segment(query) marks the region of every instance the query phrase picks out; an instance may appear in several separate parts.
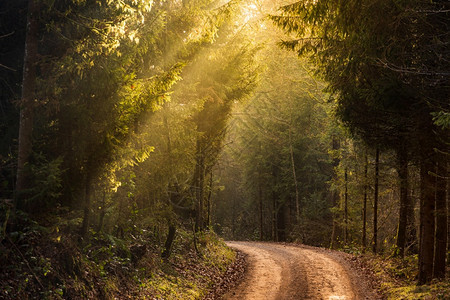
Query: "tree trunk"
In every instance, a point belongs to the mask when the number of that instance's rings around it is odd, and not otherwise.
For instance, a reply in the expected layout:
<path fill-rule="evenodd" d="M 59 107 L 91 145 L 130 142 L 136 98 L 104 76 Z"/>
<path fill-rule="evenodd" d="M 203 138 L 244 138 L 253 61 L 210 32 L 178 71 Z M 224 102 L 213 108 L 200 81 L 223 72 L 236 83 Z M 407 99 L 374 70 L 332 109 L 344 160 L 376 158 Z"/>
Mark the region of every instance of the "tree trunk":
<path fill-rule="evenodd" d="M 29 0 L 27 22 L 27 31 L 25 43 L 25 48 L 23 72 L 22 93 L 20 104 L 19 134 L 18 139 L 18 155 L 16 179 L 14 206 L 26 211 L 30 209 L 24 202 L 24 193 L 29 186 L 28 179 L 29 175 L 25 169 L 32 151 L 32 138 L 33 126 L 36 77 L 36 68 L 38 49 L 38 7 L 35 0 Z"/>
<path fill-rule="evenodd" d="M 379 148 L 376 149 L 375 164 L 375 172 L 374 193 L 374 205 L 373 226 L 373 234 L 372 249 L 373 253 L 377 253 L 377 245 L 378 227 L 377 222 L 378 224 L 378 206 L 379 184 L 379 160 L 380 152 Z"/>
<path fill-rule="evenodd" d="M 286 203 L 279 203 L 279 201 L 278 200 L 277 219 L 277 242 L 285 242 L 287 237 L 286 232 L 287 227 L 286 224 Z"/>
<path fill-rule="evenodd" d="M 273 238 L 274 242 L 279 240 L 279 230 L 278 230 L 280 225 L 278 222 L 278 215 L 280 208 L 278 204 L 279 204 L 278 197 L 277 193 L 275 189 L 277 185 L 278 181 L 278 168 L 275 164 L 272 167 L 272 177 L 273 181 L 272 186 L 272 195 L 273 215 L 272 214 L 273 221 L 272 226 L 273 230 L 272 230 Z"/>
<path fill-rule="evenodd" d="M 236 238 L 235 234 L 236 228 L 236 197 L 237 196 L 233 195 L 232 216 L 232 225 L 231 223 L 232 229 L 232 237 L 234 241 Z"/>
<path fill-rule="evenodd" d="M 81 237 L 86 238 L 88 232 L 90 220 L 91 204 L 91 177 L 89 169 L 87 172 L 85 185 L 84 206 L 84 212 L 82 225 L 81 230 Z"/>
<path fill-rule="evenodd" d="M 447 212 L 447 265 L 450 265 L 450 173 L 449 175 L 450 168 L 449 170 L 450 164 L 448 163 L 447 163 L 446 189 L 447 207 L 448 211 Z"/>
<path fill-rule="evenodd" d="M 278 241 L 278 237 L 277 210 L 276 195 L 275 191 L 272 191 L 272 214 L 272 237 L 273 241 Z"/>
<path fill-rule="evenodd" d="M 447 164 L 445 159 L 445 155 L 440 155 L 440 158 L 437 164 L 436 181 L 436 220 L 435 243 L 434 265 L 433 274 L 433 278 L 445 278 L 446 258 L 447 230 L 447 218 L 446 195 L 446 180 Z"/>
<path fill-rule="evenodd" d="M 176 232 L 176 226 L 172 223 L 169 224 L 169 229 L 167 237 L 165 243 L 164 250 L 161 255 L 161 256 L 163 259 L 167 259 L 170 257 L 172 249 L 173 242 L 175 238 Z"/>
<path fill-rule="evenodd" d="M 347 168 L 345 168 L 344 177 L 345 184 L 344 191 L 344 235 L 344 244 L 347 245 L 348 241 L 348 173 Z"/>
<path fill-rule="evenodd" d="M 336 248 L 340 234 L 340 229 L 338 221 L 338 213 L 334 212 L 333 211 L 332 227 L 331 240 L 330 245 L 330 249 L 332 249 Z M 338 203 L 339 197 L 337 191 L 333 191 L 331 196 L 332 198 L 332 207 L 336 207 Z"/>
<path fill-rule="evenodd" d="M 362 239 L 362 252 L 365 253 L 367 242 L 366 232 L 367 232 L 366 228 L 367 220 L 367 204 L 368 178 L 368 162 L 367 153 L 365 156 L 364 178 L 364 185 L 363 206 L 363 218 Z"/>
<path fill-rule="evenodd" d="M 195 231 L 202 231 L 204 228 L 204 198 L 203 200 L 204 194 L 204 168 L 205 170 L 204 161 L 204 155 L 202 147 L 202 142 L 199 138 L 197 141 L 196 160 L 196 164 L 194 173 L 193 188 L 195 189 L 194 193 L 196 198 L 197 204 Z"/>
<path fill-rule="evenodd" d="M 261 179 L 260 177 L 258 190 L 259 204 L 259 218 L 260 236 L 260 241 L 264 240 L 263 239 L 263 201 L 262 188 L 262 184 Z"/>
<path fill-rule="evenodd" d="M 420 237 L 419 260 L 419 265 L 418 284 L 425 284 L 430 282 L 432 278 L 434 254 L 435 215 L 434 217 L 435 209 L 435 197 L 434 184 L 435 178 L 430 172 L 434 170 L 432 160 L 431 162 L 432 152 L 428 151 L 421 159 L 420 172 L 421 177 L 420 188 L 421 195 L 420 198 Z"/>
<path fill-rule="evenodd" d="M 339 214 L 333 211 L 332 216 L 332 229 L 330 245 L 330 249 L 334 249 L 338 240 L 339 232 L 339 225 L 338 220 Z M 339 200 L 339 195 L 337 191 L 332 189 L 331 194 L 332 207 L 335 208 L 337 207 Z M 333 158 L 333 181 L 336 182 L 337 180 L 336 168 L 338 167 L 340 161 L 337 155 Z M 335 136 L 332 140 L 332 149 L 335 153 L 340 147 L 340 141 Z"/>
<path fill-rule="evenodd" d="M 211 204 L 213 185 L 213 173 L 211 169 L 210 174 L 209 190 L 207 200 L 207 215 L 206 226 L 209 227 L 211 226 L 211 210 L 212 202 Z"/>
<path fill-rule="evenodd" d="M 291 162 L 293 177 L 294 184 L 295 188 L 295 193 L 296 213 L 296 221 L 298 224 L 300 217 L 300 207 L 299 192 L 297 179 L 296 172 L 294 157 L 292 142 L 291 131 L 291 127 L 289 127 L 289 145 Z"/>
<path fill-rule="evenodd" d="M 396 250 L 394 254 L 404 258 L 406 240 L 408 225 L 408 211 L 410 208 L 410 203 L 408 195 L 408 164 L 407 153 L 403 143 L 397 151 L 397 158 L 398 162 L 397 169 L 399 179 L 400 191 L 400 204 L 398 224 L 397 239 Z"/>
<path fill-rule="evenodd" d="M 412 200 L 414 199 L 411 194 L 408 195 L 408 199 L 407 216 L 408 214 L 407 220 L 406 243 L 405 248 L 405 252 L 407 252 L 410 254 L 418 254 L 417 229 L 415 219 L 416 221 L 415 210 L 415 202 Z"/>

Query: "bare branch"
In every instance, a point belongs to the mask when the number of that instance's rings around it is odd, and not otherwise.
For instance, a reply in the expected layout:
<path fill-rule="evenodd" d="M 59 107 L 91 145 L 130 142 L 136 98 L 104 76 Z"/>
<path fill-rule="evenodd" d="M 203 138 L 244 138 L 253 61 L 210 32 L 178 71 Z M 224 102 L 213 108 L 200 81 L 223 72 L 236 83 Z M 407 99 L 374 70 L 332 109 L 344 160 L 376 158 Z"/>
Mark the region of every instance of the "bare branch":
<path fill-rule="evenodd" d="M 3 38 L 13 35 L 15 32 L 13 31 L 9 33 L 1 36 L 0 35 L 0 39 Z"/>
<path fill-rule="evenodd" d="M 18 71 L 12 68 L 7 66 L 0 63 L 0 67 L 10 70 L 16 72 L 14 71 Z"/>
<path fill-rule="evenodd" d="M 437 72 L 422 70 L 411 68 L 400 67 L 390 63 L 384 61 L 380 59 L 377 59 L 378 62 L 385 67 L 393 71 L 401 73 L 405 73 L 418 75 L 435 76 L 450 76 L 450 72 Z"/>

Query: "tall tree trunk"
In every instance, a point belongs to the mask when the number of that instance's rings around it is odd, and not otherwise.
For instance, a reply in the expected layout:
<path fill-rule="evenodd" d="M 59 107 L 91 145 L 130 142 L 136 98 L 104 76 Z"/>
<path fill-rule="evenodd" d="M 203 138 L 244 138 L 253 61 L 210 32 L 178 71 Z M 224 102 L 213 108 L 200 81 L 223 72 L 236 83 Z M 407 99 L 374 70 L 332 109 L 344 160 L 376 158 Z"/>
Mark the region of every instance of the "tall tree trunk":
<path fill-rule="evenodd" d="M 260 177 L 259 182 L 258 190 L 259 206 L 259 218 L 260 236 L 260 241 L 264 240 L 263 239 L 263 202 L 262 185 L 262 181 Z"/>
<path fill-rule="evenodd" d="M 344 194 L 344 227 L 344 244 L 347 245 L 348 241 L 348 172 L 347 168 L 345 168 L 344 179 L 345 183 Z"/>
<path fill-rule="evenodd" d="M 447 163 L 447 170 L 446 175 L 447 173 L 446 180 L 446 188 L 447 208 L 448 210 L 447 215 L 447 265 L 450 265 L 450 173 L 450 164 L 448 161 Z"/>
<path fill-rule="evenodd" d="M 411 254 L 418 254 L 418 238 L 416 222 L 415 209 L 415 203 L 414 198 L 410 190 L 409 192 L 408 199 L 407 216 L 408 214 L 407 220 L 406 243 L 405 248 L 405 252 L 407 252 Z"/>
<path fill-rule="evenodd" d="M 210 170 L 210 178 L 208 194 L 207 201 L 207 215 L 206 226 L 209 227 L 211 226 L 211 214 L 212 202 L 211 204 L 212 199 L 213 181 L 213 172 L 214 171 Z"/>
<path fill-rule="evenodd" d="M 375 162 L 375 172 L 374 193 L 374 205 L 373 226 L 373 232 L 372 251 L 377 254 L 377 250 L 378 228 L 378 206 L 379 184 L 379 161 L 380 151 L 378 147 L 377 147 L 376 151 Z"/>
<path fill-rule="evenodd" d="M 336 248 L 340 234 L 340 229 L 338 220 L 338 216 L 339 216 L 337 212 L 333 212 L 332 227 L 331 239 L 330 244 L 330 249 L 332 249 Z M 337 191 L 333 191 L 331 196 L 332 198 L 332 207 L 336 207 L 339 201 L 339 195 Z"/>
<path fill-rule="evenodd" d="M 368 158 L 366 153 L 365 156 L 364 177 L 364 185 L 363 190 L 364 188 L 363 203 L 363 218 L 362 239 L 362 252 L 365 253 L 367 242 L 366 232 L 367 232 L 366 226 L 367 222 L 367 201 L 368 181 Z"/>
<path fill-rule="evenodd" d="M 87 172 L 85 180 L 85 185 L 84 206 L 84 212 L 82 225 L 81 230 L 81 237 L 86 238 L 88 231 L 90 223 L 91 202 L 91 175 L 89 170 L 87 170 Z M 89 169 L 89 164 L 88 167 Z"/>
<path fill-rule="evenodd" d="M 176 232 L 176 227 L 171 221 L 169 224 L 169 228 L 167 237 L 165 243 L 164 250 L 161 255 L 161 256 L 163 259 L 167 259 L 170 257 L 172 249 L 173 242 L 175 238 Z"/>
<path fill-rule="evenodd" d="M 431 159 L 433 155 L 432 151 L 426 151 L 421 158 L 420 173 L 421 177 L 420 188 L 420 237 L 419 260 L 419 269 L 418 280 L 419 284 L 424 284 L 430 282 L 432 278 L 434 254 L 435 214 L 435 193 L 434 186 L 435 178 L 431 173 L 434 169 Z"/>
<path fill-rule="evenodd" d="M 278 197 L 277 193 L 275 189 L 278 183 L 278 168 L 275 164 L 272 167 L 272 177 L 273 181 L 272 186 L 272 195 L 273 215 L 272 214 L 273 221 L 272 225 L 273 229 L 273 238 L 274 242 L 279 240 L 279 231 L 278 229 L 280 225 L 278 222 L 278 214 L 280 209 L 278 201 Z"/>
<path fill-rule="evenodd" d="M 436 181 L 436 220 L 435 243 L 434 265 L 433 274 L 433 278 L 445 278 L 446 258 L 447 230 L 447 218 L 446 195 L 446 182 L 447 164 L 445 155 L 440 155 L 439 154 L 440 158 L 437 164 Z"/>
<path fill-rule="evenodd" d="M 339 214 L 336 212 L 332 212 L 332 230 L 330 244 L 330 249 L 334 249 L 338 240 L 339 232 L 340 231 L 338 222 Z M 331 192 L 331 203 L 333 208 L 336 208 L 339 202 L 339 195 L 335 188 Z M 336 168 L 338 167 L 340 161 L 338 156 L 336 154 L 333 160 L 333 181 L 336 182 L 337 180 L 337 172 Z M 333 152 L 337 152 L 340 147 L 340 143 L 339 138 L 333 137 L 332 142 L 332 148 Z"/>
<path fill-rule="evenodd" d="M 231 223 L 232 231 L 232 237 L 234 241 L 236 238 L 235 234 L 236 230 L 236 197 L 237 196 L 233 195 L 232 216 L 232 225 Z"/>
<path fill-rule="evenodd" d="M 204 198 L 203 200 L 204 194 L 204 173 L 205 169 L 204 162 L 204 155 L 202 146 L 202 142 L 199 138 L 197 141 L 196 160 L 196 164 L 194 173 L 193 188 L 195 189 L 194 193 L 196 198 L 197 203 L 196 216 L 196 220 L 195 227 L 196 231 L 202 231 L 204 228 Z"/>
<path fill-rule="evenodd" d="M 18 135 L 18 155 L 16 179 L 14 208 L 18 207 L 27 211 L 27 206 L 24 202 L 24 192 L 29 187 L 28 178 L 29 177 L 26 171 L 26 166 L 32 151 L 32 139 L 35 99 L 36 73 L 36 68 L 38 49 L 38 6 L 35 0 L 29 0 L 28 6 L 27 29 L 25 44 L 24 64 L 23 69 L 22 94 L 20 104 L 19 137 Z"/>
<path fill-rule="evenodd" d="M 275 191 L 272 191 L 272 237 L 273 241 L 278 241 L 278 237 L 277 210 L 277 202 L 276 195 Z"/>
<path fill-rule="evenodd" d="M 405 252 L 406 239 L 408 227 L 408 209 L 410 209 L 410 203 L 408 195 L 408 161 L 406 149 L 403 142 L 397 151 L 397 158 L 398 162 L 397 169 L 399 179 L 400 191 L 400 204 L 398 224 L 397 239 L 395 255 L 403 257 Z"/>
<path fill-rule="evenodd" d="M 296 221 L 298 224 L 300 217 L 300 207 L 299 192 L 297 179 L 296 172 L 294 157 L 293 148 L 292 143 L 291 128 L 289 125 L 289 145 L 291 162 L 293 177 L 295 189 L 295 194 L 296 214 Z"/>
<path fill-rule="evenodd" d="M 286 233 L 287 229 L 286 218 L 287 210 L 286 203 L 279 203 L 279 201 L 276 202 L 278 202 L 277 217 L 277 241 L 280 242 L 285 242 L 287 237 Z"/>
<path fill-rule="evenodd" d="M 416 220 L 415 211 L 415 205 L 411 196 L 408 196 L 409 204 L 408 210 L 407 215 L 408 213 L 407 222 L 407 231 L 406 242 L 405 251 L 411 254 L 418 254 L 417 230 L 416 225 L 415 218 Z"/>

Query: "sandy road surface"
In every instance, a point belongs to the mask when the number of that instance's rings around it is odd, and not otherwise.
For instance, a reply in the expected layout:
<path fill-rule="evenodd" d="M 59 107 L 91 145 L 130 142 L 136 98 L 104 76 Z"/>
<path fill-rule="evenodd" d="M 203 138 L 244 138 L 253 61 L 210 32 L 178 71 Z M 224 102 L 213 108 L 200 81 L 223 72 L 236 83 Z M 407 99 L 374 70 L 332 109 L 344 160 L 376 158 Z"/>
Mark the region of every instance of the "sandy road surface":
<path fill-rule="evenodd" d="M 335 300 L 366 299 L 380 299 L 356 272 L 352 270 L 336 253 L 318 248 L 292 246 L 274 243 L 242 242 L 227 242 L 228 245 L 247 254 L 248 270 L 243 282 L 225 296 L 224 299 L 245 299 L 258 300 L 281 299 L 312 299 Z"/>

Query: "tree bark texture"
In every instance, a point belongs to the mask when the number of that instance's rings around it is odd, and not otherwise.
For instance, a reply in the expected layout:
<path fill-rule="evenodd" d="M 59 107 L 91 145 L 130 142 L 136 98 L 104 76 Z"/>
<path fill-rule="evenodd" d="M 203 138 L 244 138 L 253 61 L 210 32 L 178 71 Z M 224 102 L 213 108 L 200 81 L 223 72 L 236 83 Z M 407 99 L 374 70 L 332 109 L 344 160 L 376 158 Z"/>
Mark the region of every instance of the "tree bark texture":
<path fill-rule="evenodd" d="M 29 0 L 27 22 L 27 31 L 25 43 L 25 48 L 23 72 L 22 93 L 20 104 L 19 134 L 18 141 L 18 155 L 15 193 L 16 197 L 15 202 L 15 206 L 21 209 L 27 210 L 24 200 L 24 191 L 29 188 L 28 177 L 29 177 L 25 169 L 32 151 L 32 138 L 35 100 L 36 68 L 38 49 L 38 7 L 35 0 Z"/>
<path fill-rule="evenodd" d="M 447 209 L 447 259 L 446 264 L 450 266 L 450 163 L 448 162 L 447 161 L 447 166 L 446 189 Z"/>
<path fill-rule="evenodd" d="M 362 238 L 362 251 L 364 254 L 367 246 L 367 230 L 366 226 L 367 222 L 367 205 L 368 179 L 368 158 L 366 153 L 365 157 L 364 176 L 364 182 L 363 209 L 363 217 Z"/>
<path fill-rule="evenodd" d="M 285 242 L 287 239 L 287 224 L 286 220 L 287 210 L 286 203 L 279 203 L 279 201 L 278 200 L 277 207 L 277 241 L 280 242 Z"/>
<path fill-rule="evenodd" d="M 340 233 L 339 232 L 340 230 L 338 221 L 339 215 L 335 211 L 332 215 L 332 230 L 330 244 L 330 249 L 334 249 L 335 248 L 339 238 Z M 332 208 L 336 208 L 339 202 L 339 195 L 338 193 L 335 189 L 331 191 L 331 196 Z M 333 181 L 336 182 L 337 180 L 336 168 L 338 167 L 340 161 L 337 155 L 333 159 Z M 334 137 L 332 140 L 332 150 L 335 151 L 339 150 L 340 146 L 340 142 L 338 138 Z"/>
<path fill-rule="evenodd" d="M 344 238 L 344 244 L 347 245 L 348 241 L 348 172 L 347 168 L 345 168 L 344 179 L 345 183 L 344 198 Z"/>
<path fill-rule="evenodd" d="M 258 188 L 259 212 L 259 219 L 260 235 L 260 239 L 262 242 L 264 234 L 263 233 L 263 200 L 262 185 L 262 181 L 260 177 Z"/>
<path fill-rule="evenodd" d="M 275 191 L 272 191 L 272 238 L 274 241 L 278 241 L 278 234 L 277 213 L 277 202 L 276 195 Z"/>
<path fill-rule="evenodd" d="M 447 210 L 447 262 L 446 260 L 447 265 L 450 265 L 450 163 L 447 162 L 447 169 L 446 188 Z"/>
<path fill-rule="evenodd" d="M 88 169 L 86 176 L 85 186 L 84 205 L 84 209 L 83 220 L 81 230 L 81 235 L 84 239 L 87 235 L 90 223 L 91 202 L 91 175 L 89 170 Z"/>
<path fill-rule="evenodd" d="M 292 141 L 291 127 L 289 127 L 289 145 L 291 162 L 293 177 L 294 184 L 295 188 L 295 194 L 296 214 L 296 221 L 298 224 L 300 217 L 300 207 L 299 192 L 297 179 L 296 172 L 294 156 L 293 150 Z"/>
<path fill-rule="evenodd" d="M 417 229 L 415 219 L 416 221 L 415 210 L 415 204 L 411 195 L 408 196 L 409 205 L 407 208 L 407 216 L 408 214 L 407 220 L 406 243 L 405 247 L 405 251 L 409 253 L 410 254 L 418 254 Z"/>
<path fill-rule="evenodd" d="M 173 242 L 175 238 L 176 232 L 176 227 L 174 224 L 170 223 L 169 226 L 168 234 L 165 243 L 164 250 L 161 255 L 163 259 L 167 259 L 170 257 L 172 249 Z"/>
<path fill-rule="evenodd" d="M 447 229 L 447 217 L 446 194 L 446 183 L 447 163 L 444 155 L 440 155 L 440 158 L 437 164 L 436 181 L 436 198 L 435 203 L 436 207 L 436 220 L 435 243 L 434 265 L 433 274 L 433 278 L 445 278 L 446 259 Z"/>
<path fill-rule="evenodd" d="M 207 227 L 211 226 L 211 219 L 212 201 L 213 182 L 213 173 L 211 169 L 210 174 L 209 187 L 208 191 L 207 204 L 207 216 L 206 225 Z"/>
<path fill-rule="evenodd" d="M 205 170 L 203 149 L 202 142 L 199 138 L 197 141 L 196 160 L 196 164 L 194 174 L 193 186 L 194 190 L 194 194 L 197 202 L 195 230 L 198 231 L 202 231 L 204 228 L 204 175 Z"/>
<path fill-rule="evenodd" d="M 374 191 L 374 196 L 373 227 L 373 234 L 372 249 L 373 253 L 377 253 L 378 225 L 378 207 L 379 185 L 379 160 L 380 152 L 379 148 L 376 149 L 375 162 L 375 170 Z"/>
<path fill-rule="evenodd" d="M 408 227 L 408 211 L 410 208 L 410 203 L 408 195 L 408 162 L 407 155 L 405 147 L 404 148 L 402 144 L 397 151 L 397 158 L 398 162 L 397 169 L 399 181 L 400 201 L 399 217 L 398 221 L 397 240 L 396 246 L 397 246 L 396 252 L 395 254 L 401 257 L 404 257 L 405 251 L 406 239 Z"/>
<path fill-rule="evenodd" d="M 428 152 L 429 154 L 422 157 L 421 161 L 420 170 L 421 179 L 420 186 L 420 237 L 419 260 L 419 269 L 418 280 L 419 284 L 424 284 L 430 282 L 432 278 L 434 255 L 435 215 L 434 217 L 435 209 L 435 178 L 431 173 L 434 169 L 432 160 L 431 162 L 432 153 Z"/>

